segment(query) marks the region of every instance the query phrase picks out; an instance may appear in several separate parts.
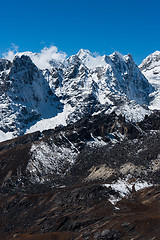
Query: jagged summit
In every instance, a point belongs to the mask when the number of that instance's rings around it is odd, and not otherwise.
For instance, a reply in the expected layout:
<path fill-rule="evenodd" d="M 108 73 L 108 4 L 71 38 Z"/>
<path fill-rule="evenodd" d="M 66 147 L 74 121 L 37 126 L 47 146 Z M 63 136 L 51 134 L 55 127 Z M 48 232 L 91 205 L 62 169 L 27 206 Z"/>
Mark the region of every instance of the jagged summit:
<path fill-rule="evenodd" d="M 155 52 L 151 54 L 143 60 L 141 64 L 139 66 L 140 69 L 144 75 L 156 90 L 152 95 L 153 99 L 149 105 L 149 108 L 154 110 L 156 109 L 160 110 L 160 51 L 155 51 Z"/>
<path fill-rule="evenodd" d="M 142 72 L 143 70 L 146 71 L 154 67 L 155 69 L 155 67 L 160 65 L 159 63 L 160 61 L 160 51 L 155 51 L 155 52 L 146 57 L 139 66 L 139 67 L 141 70 Z"/>
<path fill-rule="evenodd" d="M 120 53 L 118 51 L 114 51 L 113 53 L 108 56 L 111 58 L 113 58 L 118 57 L 124 59 L 124 56 Z"/>
<path fill-rule="evenodd" d="M 58 52 L 58 50 L 55 46 L 51 46 L 50 48 L 45 47 L 45 48 L 40 51 L 42 52 L 37 53 L 29 52 L 31 51 L 21 52 L 17 52 L 16 54 L 13 52 L 12 52 L 9 54 L 4 54 L 5 58 L 6 58 L 12 62 L 14 58 L 14 57 L 18 56 L 21 57 L 22 55 L 29 56 L 33 62 L 38 68 L 42 70 L 45 69 L 50 69 L 55 66 L 57 66 L 63 62 L 66 58 L 66 53 L 62 52 Z"/>
<path fill-rule="evenodd" d="M 0 144 L 0 234 L 3 239 L 59 239 L 88 239 L 159 239 L 160 226 L 159 201 L 160 190 L 159 185 L 160 163 L 160 111 L 153 111 L 149 110 L 160 93 L 158 88 L 159 76 L 159 61 L 153 61 L 153 68 L 146 68 L 146 73 L 150 74 L 150 83 L 134 62 L 131 54 L 124 56 L 116 52 L 108 56 L 93 56 L 85 50 L 80 50 L 80 56 L 76 55 L 65 58 L 61 56 L 46 55 L 17 55 L 10 61 L 4 59 L 0 60 L 0 141 L 13 138 Z M 157 87 L 155 92 L 153 85 Z"/>
<path fill-rule="evenodd" d="M 14 55 L 20 57 L 24 55 L 27 56 L 29 56 L 31 59 L 32 56 L 36 56 L 37 55 L 38 57 L 38 53 L 34 53 L 30 51 L 25 51 L 27 52 L 18 52 Z"/>
<path fill-rule="evenodd" d="M 94 56 L 85 50 L 80 50 L 79 54 L 65 58 L 58 57 L 58 61 L 52 55 L 45 55 L 41 59 L 40 55 L 16 55 L 12 61 L 0 60 L 0 141 L 13 138 L 0 144 L 0 233 L 1 239 L 28 239 L 32 240 L 49 239 L 99 239 L 159 239 L 160 234 L 160 189 L 159 185 L 160 167 L 160 112 L 156 111 L 151 114 L 149 109 L 160 94 L 159 81 L 159 60 L 152 61 L 152 68 L 148 67 L 143 71 L 150 74 L 150 84 L 134 62 L 131 55 L 123 56 L 116 52 L 108 56 Z M 157 87 L 155 92 L 153 85 Z M 156 107 L 160 106 L 159 101 Z"/>
<path fill-rule="evenodd" d="M 36 54 L 29 52 L 16 54 L 13 60 L 9 61 L 4 59 L 0 60 L 0 93 L 1 91 L 0 102 L 1 109 L 0 117 L 1 121 L 0 130 L 1 139 L 7 139 L 13 136 L 30 132 L 52 128 L 60 124 L 65 125 L 69 123 L 75 122 L 89 114 L 95 114 L 101 111 L 109 113 L 114 110 L 119 114 L 125 115 L 127 120 L 135 121 L 143 119 L 145 115 L 151 113 L 147 108 L 151 100 L 150 94 L 154 91 L 153 87 L 144 76 L 134 62 L 130 54 L 124 56 L 117 52 L 110 55 L 99 56 L 95 56 L 87 50 L 82 49 L 75 55 L 66 58 L 65 53 L 58 53 L 56 48 L 51 53 L 48 48 L 46 51 Z"/>
<path fill-rule="evenodd" d="M 82 60 L 84 60 L 86 57 L 90 56 L 94 56 L 92 54 L 89 50 L 81 49 L 80 49 L 78 53 L 76 55 Z"/>
<path fill-rule="evenodd" d="M 29 56 L 23 55 L 20 57 L 16 55 L 9 69 L 5 70 L 0 73 L 0 83 L 1 81 L 0 90 L 0 136 L 1 140 L 11 138 L 18 135 L 24 134 L 26 129 L 31 125 L 39 120 L 43 118 L 48 118 L 56 116 L 60 110 L 61 104 L 57 97 L 51 90 L 48 83 L 44 77 L 43 74 L 32 61 Z"/>

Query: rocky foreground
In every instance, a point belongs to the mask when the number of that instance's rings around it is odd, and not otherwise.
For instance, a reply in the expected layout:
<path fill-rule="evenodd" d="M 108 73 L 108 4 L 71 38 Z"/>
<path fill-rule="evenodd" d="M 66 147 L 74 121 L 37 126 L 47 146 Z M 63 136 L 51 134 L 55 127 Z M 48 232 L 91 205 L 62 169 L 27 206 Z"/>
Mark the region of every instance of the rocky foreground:
<path fill-rule="evenodd" d="M 159 145 L 160 139 L 160 114 L 158 111 L 145 118 L 142 122 L 136 123 L 126 122 L 124 117 L 116 115 L 114 112 L 109 115 L 103 113 L 92 116 L 88 116 L 75 123 L 64 127 L 60 126 L 54 130 L 50 130 L 28 134 L 5 142 L 0 143 L 0 239 L 13 239 L 22 240 L 33 239 L 35 240 L 64 239 L 159 239 L 160 233 L 160 190 L 159 183 L 160 165 L 159 161 L 160 157 L 160 149 Z"/>
<path fill-rule="evenodd" d="M 0 200 L 1 208 L 1 219 L 0 223 L 1 233 L 1 239 L 15 239 L 19 240 L 30 239 L 38 240 L 45 239 L 47 240 L 52 239 L 118 239 L 159 239 L 160 227 L 160 187 L 152 187 L 146 188 L 137 192 L 133 191 L 128 197 L 121 200 L 114 205 L 109 200 L 110 195 L 117 197 L 117 193 L 99 183 L 95 182 L 93 183 L 84 183 L 70 187 L 49 189 L 40 188 L 36 188 L 31 192 L 18 192 L 10 194 L 7 196 L 3 195 Z"/>

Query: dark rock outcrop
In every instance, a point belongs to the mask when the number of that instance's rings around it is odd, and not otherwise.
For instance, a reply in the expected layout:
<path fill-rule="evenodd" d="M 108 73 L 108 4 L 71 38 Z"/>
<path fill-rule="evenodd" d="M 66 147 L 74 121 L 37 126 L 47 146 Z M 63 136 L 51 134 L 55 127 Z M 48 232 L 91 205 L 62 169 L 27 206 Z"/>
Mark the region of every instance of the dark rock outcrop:
<path fill-rule="evenodd" d="M 65 127 L 61 126 L 53 130 L 48 130 L 22 136 L 0 144 L 0 232 L 2 240 L 15 239 L 19 240 L 26 239 L 47 239 L 120 239 L 159 239 L 160 227 L 160 214 L 159 216 L 160 194 L 159 184 L 160 170 L 159 160 L 160 150 L 159 146 L 160 136 L 158 121 L 160 112 L 156 112 L 138 124 L 126 122 L 124 117 L 118 116 L 114 113 L 107 115 L 102 113 L 94 116 L 88 116 L 81 120 Z M 128 187 L 129 194 L 125 197 L 115 188 L 111 186 L 118 181 L 126 179 L 129 176 L 128 184 L 134 183 L 131 188 Z M 135 185 L 137 181 L 142 184 L 146 182 L 154 185 L 138 191 Z M 63 150 L 69 153 L 62 158 Z M 55 169 L 51 168 L 52 163 Z M 46 165 L 42 164 L 46 161 Z"/>

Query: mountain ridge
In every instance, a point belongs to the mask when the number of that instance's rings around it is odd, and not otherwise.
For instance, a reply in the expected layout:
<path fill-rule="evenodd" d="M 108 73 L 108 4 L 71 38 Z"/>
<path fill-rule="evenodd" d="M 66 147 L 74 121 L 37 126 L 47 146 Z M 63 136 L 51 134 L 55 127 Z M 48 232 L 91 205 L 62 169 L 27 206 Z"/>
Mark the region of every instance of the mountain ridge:
<path fill-rule="evenodd" d="M 158 88 L 155 83 L 155 90 L 152 85 L 153 79 L 149 82 L 142 74 L 130 55 L 124 56 L 114 53 L 110 56 L 96 57 L 89 53 L 81 50 L 79 54 L 68 58 L 61 62 L 52 61 L 44 64 L 52 64 L 46 69 L 39 69 L 33 62 L 29 56 L 16 56 L 12 62 L 5 60 L 0 60 L 0 103 L 1 133 L 11 133 L 10 140 L 0 142 L 0 235 L 3 240 L 14 239 L 20 240 L 53 239 L 80 239 L 84 240 L 91 239 L 101 240 L 106 239 L 118 240 L 133 239 L 159 239 L 160 227 L 160 189 L 159 185 L 160 167 L 160 111 L 150 109 L 157 97 Z M 151 71 L 144 67 L 143 71 Z M 22 135 L 15 138 L 16 135 Z"/>
<path fill-rule="evenodd" d="M 149 108 L 152 110 L 156 110 L 156 109 L 160 110 L 160 51 L 155 51 L 155 52 L 146 57 L 142 62 L 139 67 L 142 72 L 144 75 L 152 85 L 155 89 L 155 90 L 152 95 L 153 99 L 150 104 Z"/>
<path fill-rule="evenodd" d="M 100 111 L 112 112 L 114 110 L 125 115 L 128 120 L 135 121 L 142 120 L 146 114 L 150 114 L 151 110 L 147 110 L 147 106 L 151 100 L 150 94 L 155 91 L 153 87 L 141 73 L 130 54 L 125 56 L 115 52 L 109 56 L 98 56 L 94 57 L 88 50 L 80 50 L 77 54 L 58 62 L 53 59 L 47 60 L 50 65 L 49 69 L 39 69 L 32 60 L 36 55 L 29 52 L 16 54 L 12 62 L 8 60 L 2 59 L 0 63 L 0 69 L 2 69 L 0 74 L 1 82 L 0 90 L 3 91 L 3 84 L 7 88 L 6 95 L 2 94 L 0 103 L 3 110 L 0 115 L 1 119 L 1 133 L 0 131 L 1 140 L 7 139 L 30 132 L 52 128 L 59 124 L 66 125 L 69 123 L 74 122 L 86 116 L 86 114 L 94 114 Z"/>

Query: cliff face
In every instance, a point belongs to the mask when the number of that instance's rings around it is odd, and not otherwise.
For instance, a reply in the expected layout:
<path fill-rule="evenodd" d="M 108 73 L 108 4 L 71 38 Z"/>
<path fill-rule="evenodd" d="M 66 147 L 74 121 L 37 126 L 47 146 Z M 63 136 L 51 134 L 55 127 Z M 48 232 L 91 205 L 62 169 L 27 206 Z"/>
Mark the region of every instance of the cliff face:
<path fill-rule="evenodd" d="M 12 63 L 8 63 L 7 59 L 1 62 L 3 70 L 0 74 L 0 79 L 1 83 L 0 88 L 0 107 L 1 105 L 0 114 L 0 135 L 1 141 L 15 136 L 24 134 L 27 128 L 31 125 L 37 122 L 41 118 L 52 117 L 56 116 L 62 107 L 62 105 L 58 99 L 55 95 L 51 90 L 48 83 L 44 78 L 43 73 L 36 67 L 28 56 L 23 56 L 20 58 L 16 56 Z"/>
<path fill-rule="evenodd" d="M 50 60 L 48 69 L 40 69 L 35 64 L 32 53 L 17 55 L 12 63 L 6 60 L 0 60 L 0 77 L 1 81 L 0 90 L 0 121 L 0 131 L 1 141 L 8 137 L 13 139 L 0 142 L 0 235 L 2 240 L 61 239 L 109 239 L 113 240 L 124 239 L 159 239 L 160 233 L 159 197 L 160 151 L 159 145 L 160 139 L 160 112 L 148 110 L 156 97 L 153 86 L 147 80 L 134 63 L 131 55 L 123 56 L 116 52 L 109 56 L 95 57 L 88 51 L 80 50 L 78 54 L 58 63 Z M 147 62 L 142 70 L 151 65 Z"/>
<path fill-rule="evenodd" d="M 141 237 L 148 239 L 155 237 L 157 240 L 160 232 L 159 225 L 159 174 L 160 170 L 159 159 L 160 154 L 159 143 L 160 139 L 159 128 L 159 113 L 157 112 L 137 124 L 133 124 L 126 122 L 124 117 L 118 116 L 114 113 L 108 115 L 104 114 L 100 114 L 93 116 L 89 116 L 73 124 L 63 127 L 59 127 L 54 130 L 48 130 L 41 133 L 37 132 L 16 138 L 0 144 L 0 173 L 1 191 L 0 202 L 1 212 L 0 217 L 1 221 L 0 228 L 2 239 L 53 239 L 78 239 L 80 235 L 82 239 L 121 239 Z"/>
<path fill-rule="evenodd" d="M 145 58 L 142 62 L 139 67 L 141 71 L 148 80 L 152 85 L 155 89 L 155 90 L 152 94 L 153 99 L 150 103 L 149 106 L 150 104 L 149 108 L 153 110 L 158 109 L 159 111 L 160 107 L 160 92 L 159 94 L 160 88 L 160 51 L 156 51 Z"/>
<path fill-rule="evenodd" d="M 114 113 L 108 115 L 104 114 L 100 114 L 93 116 L 89 116 L 73 124 L 63 127 L 58 127 L 54 130 L 46 130 L 42 132 L 37 132 L 19 137 L 15 139 L 0 143 L 1 157 L 1 173 L 0 179 L 2 185 L 6 185 L 8 181 L 14 184 L 19 181 L 20 186 L 24 185 L 25 181 L 32 183 L 44 183 L 52 182 L 53 185 L 61 184 L 65 184 L 73 181 L 73 183 L 86 180 L 97 180 L 103 178 L 103 176 L 98 176 L 99 172 L 104 171 L 106 175 L 104 173 L 104 179 L 111 177 L 125 176 L 133 173 L 136 177 L 140 176 L 144 179 L 156 181 L 156 174 L 151 170 L 155 167 L 157 175 L 159 170 L 159 149 L 158 145 L 159 139 L 159 113 L 157 112 L 146 118 L 141 122 L 137 123 L 132 123 L 126 122 L 124 117 L 118 116 Z"/>
<path fill-rule="evenodd" d="M 144 76 L 134 62 L 131 55 L 123 56 L 116 52 L 109 56 L 95 57 L 88 51 L 84 50 L 80 50 L 78 54 L 70 57 L 58 63 L 51 59 L 48 64 L 48 68 L 41 69 L 36 66 L 32 53 L 25 53 L 16 55 L 12 62 L 4 59 L 0 59 L 0 141 L 6 140 L 27 133 L 54 128 L 59 125 L 67 125 L 83 118 L 88 114 L 93 114 L 102 111 L 110 114 L 113 110 L 126 116 L 126 119 L 133 121 L 139 121 L 143 119 L 145 115 L 151 113 L 147 107 L 152 99 L 149 95 L 155 91 L 153 87 Z"/>

